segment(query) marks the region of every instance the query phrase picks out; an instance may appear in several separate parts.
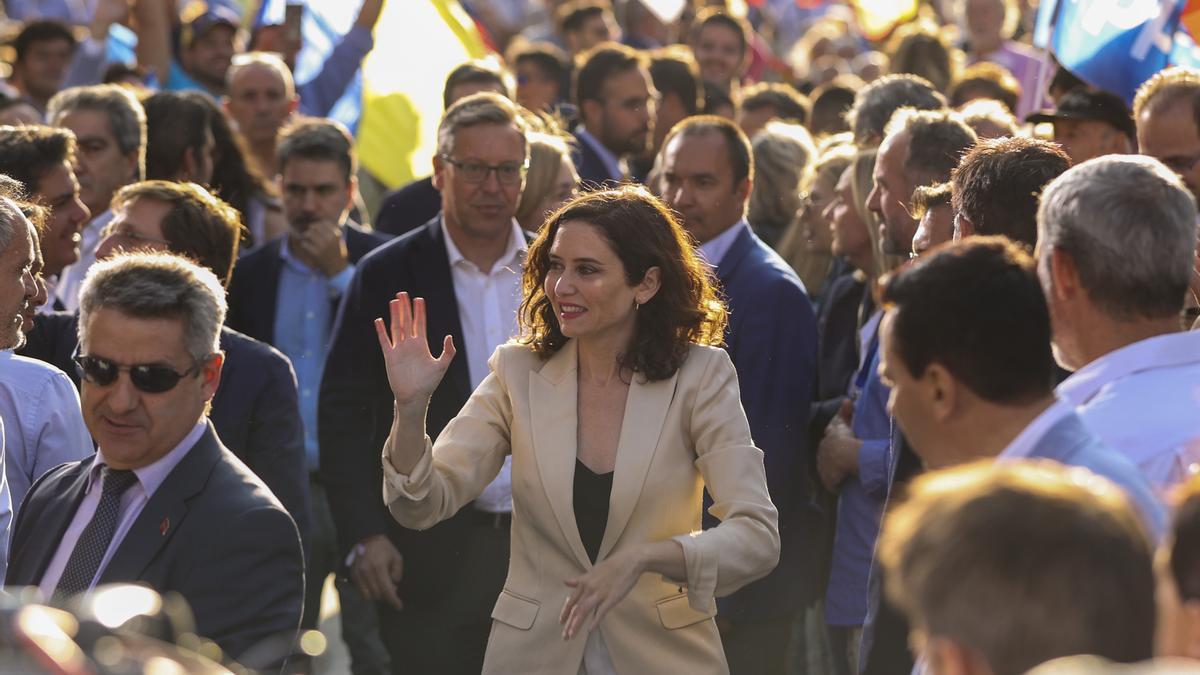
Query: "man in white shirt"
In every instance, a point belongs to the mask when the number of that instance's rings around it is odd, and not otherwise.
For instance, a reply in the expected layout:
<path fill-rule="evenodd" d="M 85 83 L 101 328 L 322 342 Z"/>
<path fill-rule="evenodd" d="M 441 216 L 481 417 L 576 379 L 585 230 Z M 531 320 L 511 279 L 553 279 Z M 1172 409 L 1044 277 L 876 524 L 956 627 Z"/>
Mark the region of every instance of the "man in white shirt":
<path fill-rule="evenodd" d="M 104 229 L 112 219 L 110 203 L 115 192 L 123 186 L 142 180 L 145 173 L 146 117 L 142 105 L 128 88 L 115 85 L 97 85 L 72 88 L 59 93 L 50 100 L 47 111 L 47 119 L 51 125 L 70 130 L 76 137 L 76 150 L 73 167 L 79 184 L 79 198 L 93 216 L 80 231 L 79 259 L 64 270 L 54 291 L 58 304 L 62 309 L 73 311 L 78 308 L 78 294 L 84 275 L 96 259 L 96 250 L 101 240 Z"/>
<path fill-rule="evenodd" d="M 1196 203 L 1182 180 L 1159 161 L 1141 156 L 1106 156 L 1079 164 L 1055 179 L 1044 191 L 1038 217 L 1038 273 L 1052 317 L 1054 354 L 1061 366 L 1076 372 L 1058 387 L 1058 396 L 1076 408 L 1091 432 L 1139 466 L 1155 488 L 1164 492 L 1184 479 L 1200 457 L 1200 334 L 1181 332 L 1180 316 L 1193 270 L 1193 252 L 1196 246 Z"/>
<path fill-rule="evenodd" d="M 1019 246 L 1001 237 L 974 237 L 933 250 L 906 269 L 888 278 L 880 297 L 886 310 L 880 326 L 880 375 L 891 388 L 889 408 L 918 456 L 928 469 L 938 469 L 982 459 L 1049 459 L 1065 465 L 1084 467 L 1122 487 L 1154 533 L 1164 534 L 1167 517 L 1145 478 L 1134 465 L 1090 433 L 1073 409 L 1054 396 L 1049 314 L 1036 274 L 1034 259 Z"/>

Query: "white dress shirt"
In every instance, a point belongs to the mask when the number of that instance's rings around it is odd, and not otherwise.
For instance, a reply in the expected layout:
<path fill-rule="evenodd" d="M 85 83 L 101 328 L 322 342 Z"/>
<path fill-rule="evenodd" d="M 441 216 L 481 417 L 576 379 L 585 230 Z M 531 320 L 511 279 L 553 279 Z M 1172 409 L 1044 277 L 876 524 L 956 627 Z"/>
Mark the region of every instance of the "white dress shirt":
<path fill-rule="evenodd" d="M 60 464 L 82 459 L 93 454 L 93 442 L 82 417 L 78 392 L 69 377 L 60 370 L 44 362 L 15 355 L 10 351 L 0 351 L 0 417 L 8 422 L 4 429 L 6 463 L 5 471 L 14 508 L 18 508 L 32 483 L 48 470 Z"/>
<path fill-rule="evenodd" d="M 714 268 L 719 267 L 726 254 L 742 231 L 749 228 L 747 220 L 743 218 L 713 238 L 699 246 L 699 251 L 703 259 Z"/>
<path fill-rule="evenodd" d="M 106 568 L 115 552 L 150 499 L 178 464 L 199 440 L 206 430 L 208 421 L 206 417 L 202 417 L 191 431 L 168 453 L 151 464 L 133 470 L 138 480 L 121 496 L 118 524 L 105 554 L 89 587 L 89 592 Z M 100 483 L 101 469 L 107 464 L 101 447 L 90 470 L 84 497 L 75 513 L 39 583 L 39 589 L 45 598 L 51 598 L 78 540 L 94 515 L 103 492 Z"/>
<path fill-rule="evenodd" d="M 1186 479 L 1200 462 L 1200 333 L 1181 332 L 1148 338 L 1104 355 L 1073 374 L 1057 388 L 1058 396 L 1075 407 L 1089 429 L 1108 445 L 1125 456 L 1141 469 L 1156 490 L 1164 492 Z"/>
<path fill-rule="evenodd" d="M 96 261 L 96 253 L 104 231 L 113 218 L 113 213 L 110 209 L 94 217 L 81 229 L 80 256 L 78 261 L 64 269 L 52 296 L 58 299 L 67 311 L 76 311 L 79 305 L 79 293 L 84 277 L 89 269 Z"/>
<path fill-rule="evenodd" d="M 471 387 L 476 388 L 490 372 L 488 361 L 496 348 L 518 334 L 517 313 L 521 298 L 521 282 L 522 266 L 527 246 L 524 234 L 514 218 L 507 248 L 491 270 L 486 272 L 464 257 L 453 241 L 443 221 L 441 227 L 447 250 L 463 338 Z M 475 508 L 492 513 L 510 513 L 512 509 L 511 480 L 511 457 L 509 457 L 494 480 L 475 501 Z"/>

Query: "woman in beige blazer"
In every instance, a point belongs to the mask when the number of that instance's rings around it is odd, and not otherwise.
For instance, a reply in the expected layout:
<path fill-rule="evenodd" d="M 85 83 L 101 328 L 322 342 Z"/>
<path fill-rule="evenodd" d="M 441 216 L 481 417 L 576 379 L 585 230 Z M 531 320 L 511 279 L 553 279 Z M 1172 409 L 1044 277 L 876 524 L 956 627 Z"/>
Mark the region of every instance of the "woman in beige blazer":
<path fill-rule="evenodd" d="M 732 364 L 720 344 L 726 313 L 686 234 L 660 202 L 643 189 L 630 187 L 580 196 L 553 214 L 527 253 L 520 341 L 499 347 L 490 360 L 491 372 L 433 445 L 423 429 L 429 399 L 454 355 L 452 339 L 446 336 L 441 357 L 433 359 L 425 335 L 424 303 L 401 294 L 391 304 L 391 326 L 375 322 L 396 401 L 395 421 L 383 452 L 384 497 L 394 517 L 406 527 L 422 529 L 447 518 L 480 494 L 512 454 L 513 523 L 508 577 L 494 609 L 484 673 L 562 673 L 728 673 L 716 625 L 714 600 L 770 572 L 779 556 L 777 513 L 768 495 L 761 451 L 752 444 Z M 708 487 L 720 526 L 700 532 L 703 488 Z"/>

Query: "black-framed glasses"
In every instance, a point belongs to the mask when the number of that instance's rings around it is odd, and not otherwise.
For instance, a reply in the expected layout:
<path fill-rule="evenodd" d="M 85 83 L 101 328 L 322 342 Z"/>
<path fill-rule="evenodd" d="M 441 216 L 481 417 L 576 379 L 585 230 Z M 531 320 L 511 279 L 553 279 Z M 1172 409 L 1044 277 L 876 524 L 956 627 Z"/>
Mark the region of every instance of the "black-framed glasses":
<path fill-rule="evenodd" d="M 209 357 L 202 359 L 190 368 L 181 373 L 166 365 L 160 364 L 138 364 L 123 366 L 105 358 L 80 354 L 77 349 L 72 358 L 82 378 L 98 386 L 108 386 L 114 383 L 121 372 L 127 371 L 135 388 L 147 393 L 161 393 L 172 390 L 181 379 L 198 374 Z"/>
<path fill-rule="evenodd" d="M 515 184 L 520 182 L 528 168 L 528 160 L 521 162 L 508 162 L 495 165 L 490 165 L 480 162 L 456 160 L 442 153 L 441 159 L 455 167 L 461 174 L 464 180 L 469 183 L 482 183 L 486 181 L 489 174 L 494 171 L 500 184 Z"/>

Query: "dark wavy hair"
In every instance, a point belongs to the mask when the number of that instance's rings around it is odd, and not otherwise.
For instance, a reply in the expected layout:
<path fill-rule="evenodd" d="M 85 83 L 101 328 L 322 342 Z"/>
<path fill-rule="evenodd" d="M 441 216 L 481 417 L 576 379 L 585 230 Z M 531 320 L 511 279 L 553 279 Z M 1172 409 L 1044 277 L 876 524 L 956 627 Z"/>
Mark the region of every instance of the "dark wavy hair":
<path fill-rule="evenodd" d="M 711 271 L 694 252 L 694 244 L 670 211 L 644 187 L 626 186 L 617 189 L 587 193 L 568 202 L 550 216 L 534 242 L 529 247 L 523 277 L 523 299 L 520 309 L 521 341 L 546 360 L 564 346 L 569 338 L 564 336 L 543 285 L 550 268 L 550 249 L 562 222 L 583 221 L 595 227 L 621 261 L 628 285 L 638 284 L 652 266 L 660 269 L 660 289 L 637 313 L 634 337 L 627 351 L 619 356 L 620 366 L 653 381 L 670 378 L 682 364 L 692 343 L 717 346 L 723 344 L 727 313 Z"/>

